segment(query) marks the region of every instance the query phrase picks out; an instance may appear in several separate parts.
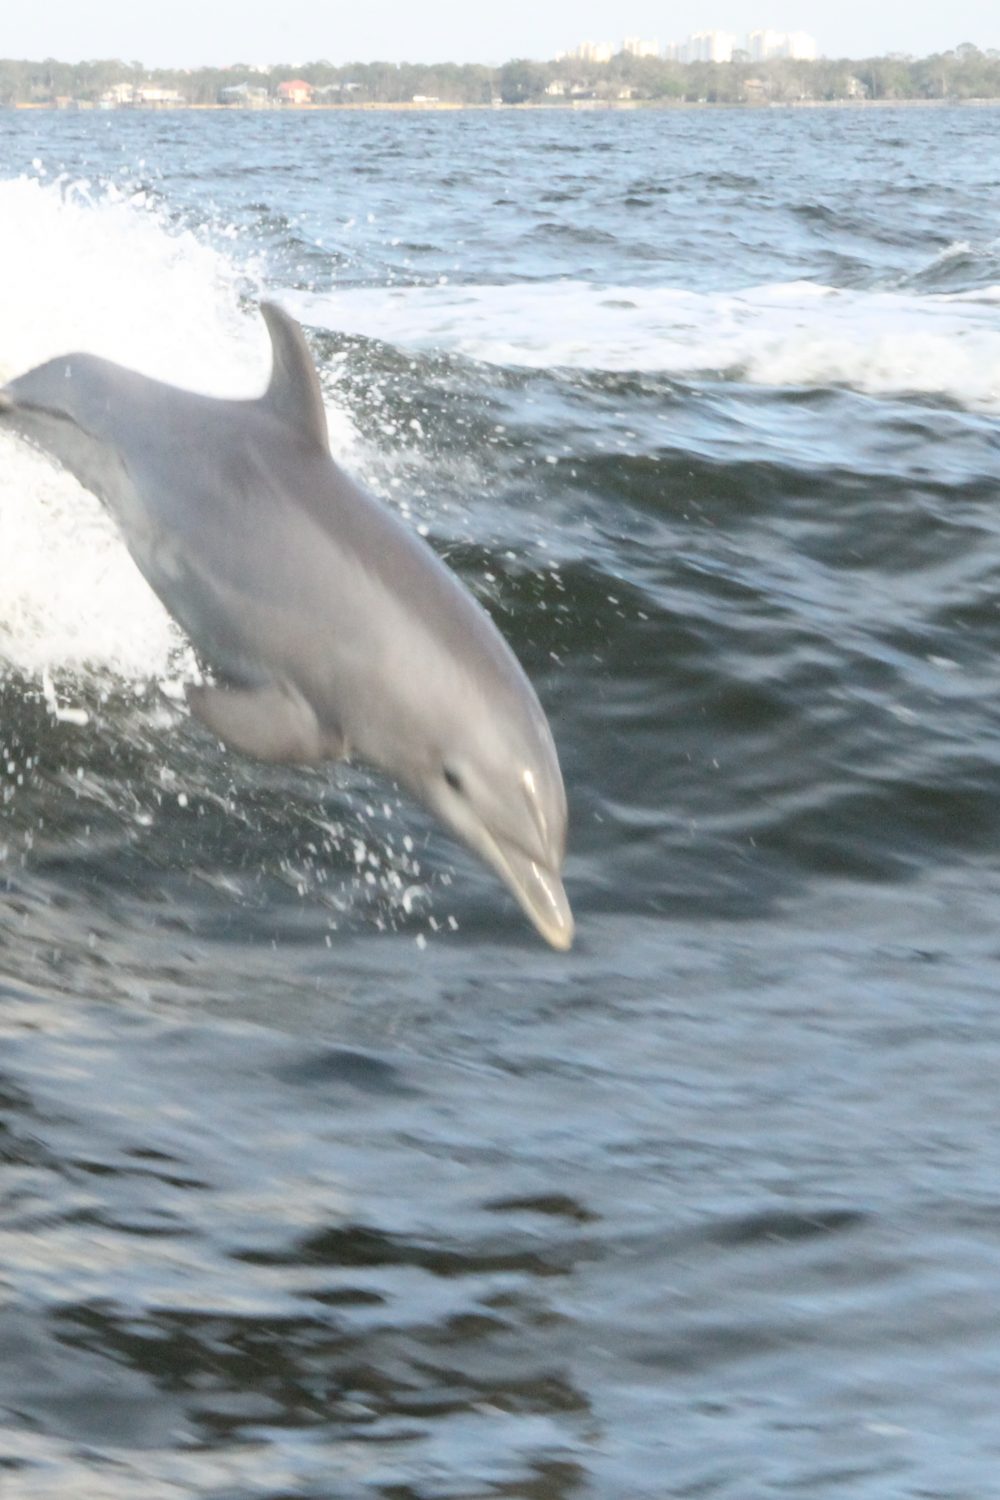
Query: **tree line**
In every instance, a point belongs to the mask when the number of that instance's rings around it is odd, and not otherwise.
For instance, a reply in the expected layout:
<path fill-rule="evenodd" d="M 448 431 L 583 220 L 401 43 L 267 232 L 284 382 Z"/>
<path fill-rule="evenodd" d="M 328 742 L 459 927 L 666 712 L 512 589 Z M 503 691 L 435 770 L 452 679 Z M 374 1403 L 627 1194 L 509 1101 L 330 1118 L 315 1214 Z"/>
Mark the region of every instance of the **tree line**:
<path fill-rule="evenodd" d="M 320 91 L 325 102 L 396 104 L 423 98 L 451 104 L 484 105 L 499 100 L 507 104 L 563 103 L 571 100 L 727 103 L 869 100 L 1000 99 L 1000 50 L 981 50 L 969 43 L 922 59 L 897 54 L 867 59 L 771 60 L 756 63 L 739 51 L 726 63 L 681 63 L 620 53 L 603 65 L 566 58 L 545 62 L 516 58 L 498 67 L 449 63 L 427 65 L 374 62 L 336 66 L 323 60 L 296 67 L 277 65 L 264 72 L 246 65 L 188 70 L 147 69 L 138 61 L 105 60 L 71 64 L 49 59 L 39 62 L 0 59 L 0 106 L 53 103 L 60 99 L 95 105 L 117 84 L 175 89 L 191 105 L 216 104 L 224 90 L 243 83 L 273 95 L 282 81 L 301 78 Z"/>

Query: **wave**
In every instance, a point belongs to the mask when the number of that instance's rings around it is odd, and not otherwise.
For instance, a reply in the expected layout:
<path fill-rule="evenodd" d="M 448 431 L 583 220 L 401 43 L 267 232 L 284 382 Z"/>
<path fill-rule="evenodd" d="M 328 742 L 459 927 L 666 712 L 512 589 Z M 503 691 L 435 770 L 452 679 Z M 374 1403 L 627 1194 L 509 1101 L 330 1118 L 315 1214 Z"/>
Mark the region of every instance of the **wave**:
<path fill-rule="evenodd" d="M 898 289 L 925 293 L 985 295 L 995 294 L 997 279 L 1000 275 L 1000 241 L 993 240 L 985 244 L 975 244 L 969 241 L 955 241 L 946 246 L 925 265 L 900 279 Z"/>
<path fill-rule="evenodd" d="M 641 286 L 599 286 L 583 281 L 542 284 L 452 285 L 294 293 L 288 303 L 311 325 L 414 348 L 441 350 L 499 366 L 663 373 L 682 379 L 719 377 L 774 387 L 849 387 L 866 394 L 917 394 L 980 410 L 1000 410 L 1000 326 L 995 315 L 1000 286 L 956 294 L 921 295 L 895 291 L 840 290 L 804 281 L 764 285 L 724 294 Z"/>

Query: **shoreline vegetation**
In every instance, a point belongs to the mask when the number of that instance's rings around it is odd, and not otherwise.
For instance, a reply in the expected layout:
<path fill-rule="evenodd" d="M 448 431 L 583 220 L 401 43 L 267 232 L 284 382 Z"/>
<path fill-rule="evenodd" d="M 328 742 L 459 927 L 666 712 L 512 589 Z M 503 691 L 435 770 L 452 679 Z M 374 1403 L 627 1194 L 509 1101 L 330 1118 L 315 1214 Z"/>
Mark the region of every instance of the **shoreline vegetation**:
<path fill-rule="evenodd" d="M 546 62 L 517 58 L 497 67 L 474 64 L 415 65 L 374 62 L 338 66 L 322 61 L 296 66 L 158 69 L 114 59 L 70 64 L 49 59 L 39 62 L 0 59 L 0 108 L 132 109 L 383 109 L 446 110 L 468 108 L 604 108 L 1000 104 L 1000 51 L 966 44 L 920 60 L 899 54 L 867 59 L 809 60 L 778 58 L 755 62 L 740 51 L 727 63 L 682 63 L 621 52 L 604 64 L 565 57 Z"/>

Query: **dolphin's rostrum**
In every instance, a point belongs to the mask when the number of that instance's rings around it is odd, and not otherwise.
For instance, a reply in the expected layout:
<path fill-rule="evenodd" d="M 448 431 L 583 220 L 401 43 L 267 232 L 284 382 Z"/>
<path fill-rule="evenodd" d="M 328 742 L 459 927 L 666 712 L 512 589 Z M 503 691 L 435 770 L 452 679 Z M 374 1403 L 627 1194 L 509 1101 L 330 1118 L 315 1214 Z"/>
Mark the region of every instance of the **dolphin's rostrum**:
<path fill-rule="evenodd" d="M 531 684 L 488 615 L 425 543 L 338 467 L 331 456 L 319 380 L 300 326 L 278 306 L 262 304 L 273 347 L 273 372 L 265 394 L 254 400 L 223 400 L 187 392 L 89 354 L 68 354 L 32 369 L 0 390 L 0 422 L 57 459 L 108 507 L 141 571 L 214 674 L 214 684 L 188 688 L 190 708 L 229 746 L 265 760 L 310 763 L 350 755 L 380 768 L 414 794 L 501 877 L 544 937 L 558 949 L 570 947 L 574 924 L 561 879 L 566 823 L 565 793 L 551 731 Z"/>

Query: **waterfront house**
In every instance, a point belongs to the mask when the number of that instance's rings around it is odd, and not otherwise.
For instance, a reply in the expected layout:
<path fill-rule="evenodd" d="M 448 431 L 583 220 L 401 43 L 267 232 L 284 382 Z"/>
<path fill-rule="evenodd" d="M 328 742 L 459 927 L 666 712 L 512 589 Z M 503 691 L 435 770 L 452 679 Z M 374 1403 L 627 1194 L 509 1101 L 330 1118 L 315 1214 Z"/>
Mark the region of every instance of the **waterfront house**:
<path fill-rule="evenodd" d="M 283 104 L 294 105 L 302 105 L 311 103 L 313 95 L 313 87 L 306 80 L 285 80 L 278 84 L 277 91 L 278 100 Z"/>
<path fill-rule="evenodd" d="M 253 85 L 244 82 L 237 85 L 228 86 L 220 90 L 218 97 L 219 103 L 229 106 L 235 106 L 247 108 L 260 108 L 267 107 L 270 101 L 267 87 Z"/>

